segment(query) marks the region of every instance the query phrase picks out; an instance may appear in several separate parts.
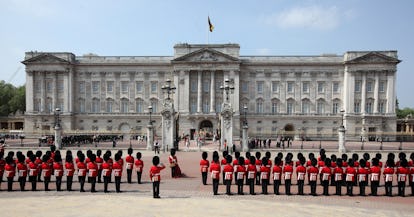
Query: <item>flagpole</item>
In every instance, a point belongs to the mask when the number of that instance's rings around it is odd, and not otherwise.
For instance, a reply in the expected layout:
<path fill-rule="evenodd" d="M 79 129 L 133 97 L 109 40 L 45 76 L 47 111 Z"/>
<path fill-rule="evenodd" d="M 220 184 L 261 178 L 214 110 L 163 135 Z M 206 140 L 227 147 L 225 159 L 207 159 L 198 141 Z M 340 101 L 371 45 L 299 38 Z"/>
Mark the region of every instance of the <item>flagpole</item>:
<path fill-rule="evenodd" d="M 207 29 L 206 28 L 207 32 L 207 45 L 209 45 L 209 36 L 210 32 L 209 34 L 210 30 L 209 25 Z M 208 14 L 208 19 L 209 17 L 209 12 Z"/>

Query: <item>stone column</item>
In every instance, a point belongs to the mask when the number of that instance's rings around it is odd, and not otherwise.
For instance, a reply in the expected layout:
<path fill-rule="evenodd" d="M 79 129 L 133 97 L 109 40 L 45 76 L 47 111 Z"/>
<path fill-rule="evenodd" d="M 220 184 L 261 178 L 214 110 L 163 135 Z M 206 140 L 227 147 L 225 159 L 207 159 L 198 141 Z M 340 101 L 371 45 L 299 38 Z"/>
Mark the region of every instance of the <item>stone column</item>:
<path fill-rule="evenodd" d="M 54 128 L 55 130 L 55 145 L 57 150 L 60 150 L 62 148 L 61 137 L 61 128 L 57 123 L 57 126 L 56 124 Z"/>
<path fill-rule="evenodd" d="M 58 97 L 58 74 L 59 73 L 55 72 L 54 80 L 53 80 L 54 85 L 53 90 L 53 106 L 52 110 L 54 111 L 58 106 L 58 100 L 59 102 Z M 63 108 L 59 108 L 62 110 L 63 110 Z"/>
<path fill-rule="evenodd" d="M 242 150 L 245 152 L 249 151 L 248 140 L 248 126 L 246 125 L 244 125 L 242 131 Z"/>
<path fill-rule="evenodd" d="M 41 88 L 41 111 L 42 113 L 47 111 L 47 107 L 46 102 L 47 104 L 46 95 L 46 87 L 47 89 L 46 85 L 45 72 L 40 72 L 40 76 L 39 76 L 40 78 L 41 86 L 40 90 Z"/>
<path fill-rule="evenodd" d="M 34 110 L 34 92 L 38 91 L 34 89 L 34 72 L 26 72 L 26 111 L 31 112 L 35 111 Z M 39 110 L 38 112 L 40 112 Z"/>
<path fill-rule="evenodd" d="M 202 71 L 200 71 L 202 70 L 198 71 L 198 84 L 197 88 L 198 86 L 197 99 L 197 113 L 202 113 Z"/>
<path fill-rule="evenodd" d="M 151 123 L 147 125 L 147 150 L 151 150 L 149 151 L 153 150 L 153 126 Z"/>
<path fill-rule="evenodd" d="M 366 112 L 366 74 L 363 74 L 362 79 L 361 96 L 361 113 L 365 114 Z M 365 73 L 367 72 L 362 72 Z"/>
<path fill-rule="evenodd" d="M 379 96 L 379 76 L 378 72 L 375 73 L 375 77 L 374 94 L 374 106 L 373 113 L 376 114 L 378 113 Z"/>
<path fill-rule="evenodd" d="M 210 88 L 210 113 L 215 113 L 215 73 L 212 69 L 211 74 L 210 81 L 211 79 Z"/>
<path fill-rule="evenodd" d="M 339 127 L 338 132 L 338 152 L 341 154 L 346 153 L 345 142 L 346 144 L 345 132 L 345 128 L 343 125 Z"/>
<path fill-rule="evenodd" d="M 161 148 L 164 153 L 169 149 L 173 147 L 174 147 L 174 129 L 175 127 L 174 112 L 172 100 L 166 99 L 163 104 L 163 110 L 161 111 L 162 117 L 162 146 Z"/>

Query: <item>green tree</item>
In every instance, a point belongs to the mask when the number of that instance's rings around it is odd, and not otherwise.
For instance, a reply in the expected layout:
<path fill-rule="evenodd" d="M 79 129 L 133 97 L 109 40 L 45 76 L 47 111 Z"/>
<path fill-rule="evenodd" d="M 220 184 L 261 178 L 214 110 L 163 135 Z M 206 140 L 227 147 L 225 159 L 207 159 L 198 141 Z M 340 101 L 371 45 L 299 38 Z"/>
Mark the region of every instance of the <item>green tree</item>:
<path fill-rule="evenodd" d="M 404 108 L 402 109 L 397 109 L 397 118 L 401 119 L 404 118 L 409 115 L 414 116 L 414 109 L 412 108 Z"/>
<path fill-rule="evenodd" d="M 10 114 L 14 113 L 18 110 L 22 111 L 23 113 L 25 110 L 25 87 L 23 86 L 17 88 L 11 84 L 5 82 L 4 80 L 0 81 L 0 116 L 7 116 Z"/>
<path fill-rule="evenodd" d="M 13 97 L 10 100 L 8 104 L 9 104 L 9 108 L 12 113 L 14 113 L 17 111 L 19 111 L 24 112 L 26 107 L 25 98 L 25 86 L 21 86 L 15 89 Z"/>

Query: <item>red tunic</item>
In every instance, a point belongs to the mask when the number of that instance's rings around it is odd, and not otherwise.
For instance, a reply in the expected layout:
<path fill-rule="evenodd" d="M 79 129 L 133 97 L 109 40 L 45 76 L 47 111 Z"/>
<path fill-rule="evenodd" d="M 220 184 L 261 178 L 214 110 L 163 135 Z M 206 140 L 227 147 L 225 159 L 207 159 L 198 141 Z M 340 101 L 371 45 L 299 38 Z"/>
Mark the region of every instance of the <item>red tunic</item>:
<path fill-rule="evenodd" d="M 244 180 L 245 174 L 246 174 L 246 170 L 244 166 L 238 165 L 237 166 L 235 171 L 236 175 L 236 179 L 239 180 Z"/>
<path fill-rule="evenodd" d="M 265 166 L 261 166 L 260 169 L 260 176 L 262 177 L 259 177 L 263 180 L 266 179 L 269 179 L 270 173 L 270 168 Z"/>
<path fill-rule="evenodd" d="M 220 164 L 213 162 L 212 162 L 210 167 L 210 171 L 212 179 L 218 179 L 220 178 L 220 174 L 221 170 Z"/>
<path fill-rule="evenodd" d="M 57 162 L 56 162 L 53 164 L 54 174 L 57 177 L 62 177 L 63 175 L 63 165 L 61 163 Z"/>
<path fill-rule="evenodd" d="M 29 176 L 37 176 L 38 174 L 38 165 L 36 163 L 32 162 L 31 161 L 28 165 L 29 172 Z"/>
<path fill-rule="evenodd" d="M 134 157 L 130 155 L 128 155 L 127 157 L 126 155 L 125 161 L 126 163 L 125 168 L 128 170 L 132 170 L 134 165 Z"/>
<path fill-rule="evenodd" d="M 410 173 L 409 169 L 404 167 L 399 167 L 396 171 L 397 177 L 397 181 L 400 182 L 406 182 L 408 179 L 408 177 Z"/>
<path fill-rule="evenodd" d="M 349 165 L 346 169 L 345 171 L 346 177 L 345 176 L 346 181 L 353 182 L 355 181 L 356 173 L 356 172 L 355 168 Z"/>
<path fill-rule="evenodd" d="M 411 167 L 410 170 L 410 175 L 409 179 L 410 183 L 414 182 L 414 167 Z"/>
<path fill-rule="evenodd" d="M 255 163 L 256 167 L 256 171 L 259 172 L 260 172 L 261 164 L 262 166 L 262 161 L 260 159 L 256 159 Z"/>
<path fill-rule="evenodd" d="M 227 162 L 225 158 L 224 157 L 221 161 L 221 165 L 223 165 L 223 166 L 227 164 Z"/>
<path fill-rule="evenodd" d="M 117 177 L 121 177 L 122 175 L 122 163 L 121 165 L 119 161 L 118 161 L 114 162 L 114 163 L 112 167 L 113 172 L 114 170 L 114 176 Z"/>
<path fill-rule="evenodd" d="M 224 174 L 225 178 L 225 180 L 232 180 L 233 176 L 234 169 L 230 164 L 226 164 L 223 169 Z"/>
<path fill-rule="evenodd" d="M 27 177 L 27 167 L 25 163 L 20 163 L 20 161 L 17 165 L 18 176 L 21 177 Z"/>
<path fill-rule="evenodd" d="M 43 162 L 41 166 L 42 170 L 42 173 L 43 177 L 50 177 L 51 175 L 51 167 L 50 167 L 48 162 Z"/>
<path fill-rule="evenodd" d="M 286 180 L 291 180 L 292 178 L 293 171 L 293 167 L 289 164 L 286 164 L 283 168 L 284 177 L 282 177 Z"/>
<path fill-rule="evenodd" d="M 78 162 L 77 164 L 78 172 L 78 176 L 86 176 L 87 169 L 86 164 L 82 162 Z"/>
<path fill-rule="evenodd" d="M 150 169 L 149 173 L 151 181 L 155 182 L 160 181 L 161 181 L 161 177 L 160 173 L 165 167 L 164 165 L 160 166 L 155 166 L 153 165 Z"/>
<path fill-rule="evenodd" d="M 74 174 L 75 169 L 74 166 L 73 162 L 66 162 L 65 165 L 66 172 L 66 176 L 73 176 Z"/>
<path fill-rule="evenodd" d="M 302 166 L 304 165 L 300 165 L 298 166 L 297 166 L 296 170 L 297 180 L 304 180 L 306 175 L 306 167 Z"/>
<path fill-rule="evenodd" d="M 136 172 L 141 172 L 143 171 L 144 163 L 141 159 L 136 159 L 135 162 L 135 166 Z"/>
<path fill-rule="evenodd" d="M 252 164 L 248 164 L 247 169 L 247 175 L 248 179 L 255 179 L 256 177 L 257 169 L 256 171 L 256 166 Z"/>
<path fill-rule="evenodd" d="M 172 164 L 177 164 L 178 162 L 177 157 L 175 155 L 173 156 L 170 155 L 169 158 L 169 163 Z"/>
<path fill-rule="evenodd" d="M 384 176 L 385 182 L 392 182 L 393 180 L 394 169 L 391 167 L 386 167 L 383 172 Z"/>
<path fill-rule="evenodd" d="M 329 167 L 325 166 L 321 169 L 322 179 L 322 181 L 329 181 L 330 179 L 331 173 L 331 169 Z"/>
<path fill-rule="evenodd" d="M 344 172 L 342 168 L 343 167 L 335 167 L 333 171 L 334 179 L 336 181 L 342 181 L 342 177 Z"/>
<path fill-rule="evenodd" d="M 272 171 L 273 176 L 273 180 L 281 180 L 282 168 L 282 167 L 278 165 L 274 165 Z"/>
<path fill-rule="evenodd" d="M 208 172 L 209 165 L 209 161 L 207 160 L 201 159 L 200 162 L 200 172 Z"/>
<path fill-rule="evenodd" d="M 88 177 L 97 177 L 98 173 L 98 165 L 97 167 L 96 163 L 92 162 L 89 162 L 87 165 L 88 173 Z"/>
<path fill-rule="evenodd" d="M 308 169 L 308 180 L 311 181 L 317 181 L 317 177 L 319 170 L 318 168 L 314 166 L 310 166 Z"/>
<path fill-rule="evenodd" d="M 380 179 L 381 172 L 381 168 L 378 166 L 374 166 L 370 168 L 371 178 L 370 180 L 373 181 L 379 181 Z"/>
<path fill-rule="evenodd" d="M 38 171 L 36 172 L 40 173 L 43 161 L 42 163 L 42 160 L 40 158 L 36 158 L 35 163 L 38 167 Z"/>
<path fill-rule="evenodd" d="M 3 175 L 6 163 L 4 159 L 0 159 L 0 177 L 3 177 Z"/>
<path fill-rule="evenodd" d="M 108 162 L 104 162 L 102 165 L 102 175 L 105 177 L 110 177 L 112 172 L 111 169 L 111 167 L 109 163 Z"/>
<path fill-rule="evenodd" d="M 102 166 L 103 160 L 102 158 L 97 156 L 95 162 L 97 164 L 98 170 L 102 170 Z"/>

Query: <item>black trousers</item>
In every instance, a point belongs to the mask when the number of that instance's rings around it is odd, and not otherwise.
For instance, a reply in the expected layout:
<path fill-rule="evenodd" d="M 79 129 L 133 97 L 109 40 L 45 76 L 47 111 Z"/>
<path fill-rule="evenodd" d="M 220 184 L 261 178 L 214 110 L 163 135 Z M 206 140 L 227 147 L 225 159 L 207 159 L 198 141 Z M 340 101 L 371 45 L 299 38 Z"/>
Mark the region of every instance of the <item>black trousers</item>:
<path fill-rule="evenodd" d="M 41 178 L 42 170 L 40 169 L 37 176 L 37 180 L 38 182 L 42 182 Z"/>
<path fill-rule="evenodd" d="M 20 187 L 20 190 L 23 191 L 25 190 L 26 178 L 27 177 L 19 177 L 18 179 Z"/>
<path fill-rule="evenodd" d="M 80 191 L 82 192 L 86 191 L 84 190 L 85 178 L 86 180 L 85 176 L 78 176 L 79 181 L 80 185 Z"/>
<path fill-rule="evenodd" d="M 102 174 L 102 169 L 99 169 L 98 172 L 98 183 L 101 183 L 103 181 L 101 180 Z"/>
<path fill-rule="evenodd" d="M 252 179 L 248 179 L 248 182 L 247 180 L 249 187 L 249 193 L 252 195 L 256 194 L 255 193 L 255 188 L 254 190 L 255 185 L 254 187 L 255 183 L 255 179 L 254 178 Z"/>
<path fill-rule="evenodd" d="M 115 183 L 116 191 L 117 193 L 121 192 L 120 188 L 121 182 L 121 176 L 115 176 Z"/>
<path fill-rule="evenodd" d="M 57 191 L 61 191 L 62 176 L 57 176 L 55 181 L 56 185 L 56 189 Z"/>
<path fill-rule="evenodd" d="M 365 196 L 366 195 L 365 192 L 366 182 L 364 181 L 360 181 L 359 183 L 360 191 L 359 195 L 361 196 Z"/>
<path fill-rule="evenodd" d="M 280 193 L 279 194 L 279 189 L 281 182 L 281 180 L 274 180 L 273 182 L 274 194 L 279 195 Z"/>
<path fill-rule="evenodd" d="M 329 180 L 324 180 L 323 182 L 322 180 L 323 191 L 323 195 L 328 196 L 329 194 Z"/>
<path fill-rule="evenodd" d="M 109 178 L 111 177 L 107 176 L 105 176 L 103 177 L 104 181 L 104 192 L 107 193 L 108 192 L 108 188 Z"/>
<path fill-rule="evenodd" d="M 219 194 L 218 193 L 219 179 L 212 179 L 213 185 L 213 194 L 215 195 Z"/>
<path fill-rule="evenodd" d="M 32 186 L 31 190 L 34 191 L 36 191 L 37 183 L 37 176 L 29 176 L 29 182 L 31 182 L 31 186 Z"/>
<path fill-rule="evenodd" d="M 336 193 L 334 194 L 338 195 L 341 195 L 342 193 L 342 181 L 335 181 L 336 189 Z"/>
<path fill-rule="evenodd" d="M 286 179 L 285 182 L 285 191 L 286 195 L 291 195 L 291 190 L 290 192 L 291 188 L 291 179 Z"/>
<path fill-rule="evenodd" d="M 353 190 L 354 182 L 352 181 L 346 181 L 347 194 L 346 192 L 346 194 L 350 196 L 353 196 Z"/>
<path fill-rule="evenodd" d="M 96 177 L 89 177 L 89 178 L 91 185 L 91 192 L 96 192 L 95 185 L 96 187 Z"/>
<path fill-rule="evenodd" d="M 263 179 L 261 180 L 262 186 L 262 194 L 268 194 L 268 187 L 269 179 Z"/>
<path fill-rule="evenodd" d="M 316 192 L 317 181 L 309 181 L 311 195 L 315 196 L 317 195 Z"/>
<path fill-rule="evenodd" d="M 67 184 L 66 182 L 67 189 L 68 191 L 72 191 L 72 188 L 73 176 L 67 176 Z"/>
<path fill-rule="evenodd" d="M 392 196 L 392 182 L 385 182 L 385 192 L 386 196 Z"/>
<path fill-rule="evenodd" d="M 226 189 L 226 193 L 227 195 L 231 195 L 232 194 L 231 191 L 231 184 L 232 180 L 225 180 L 224 183 L 225 181 Z"/>
<path fill-rule="evenodd" d="M 304 180 L 299 180 L 297 181 L 298 189 L 298 194 L 300 195 L 304 195 Z"/>
<path fill-rule="evenodd" d="M 238 190 L 238 194 L 244 194 L 243 189 L 244 179 L 239 179 L 235 182 L 237 182 Z"/>
<path fill-rule="evenodd" d="M 15 177 L 7 177 L 8 189 L 8 191 L 12 191 L 13 182 L 13 178 Z"/>
<path fill-rule="evenodd" d="M 176 166 L 172 167 L 171 168 L 171 177 L 174 178 L 175 174 Z"/>
<path fill-rule="evenodd" d="M 405 192 L 406 182 L 398 182 L 398 196 L 403 196 L 403 197 L 405 196 Z"/>
<path fill-rule="evenodd" d="M 411 191 L 411 196 L 414 196 L 414 181 L 412 181 L 411 183 L 410 181 Z"/>
<path fill-rule="evenodd" d="M 202 181 L 203 185 L 207 185 L 207 172 L 202 172 Z"/>
<path fill-rule="evenodd" d="M 256 185 L 260 185 L 261 181 L 261 172 L 257 172 L 256 177 Z"/>
<path fill-rule="evenodd" d="M 127 169 L 127 181 L 129 184 L 132 183 L 132 169 Z"/>
<path fill-rule="evenodd" d="M 48 177 L 44 177 L 44 187 L 45 191 L 49 191 L 49 185 L 51 177 L 50 176 Z"/>
<path fill-rule="evenodd" d="M 371 181 L 371 194 L 372 196 L 376 196 L 378 195 L 377 192 L 379 184 L 379 181 Z"/>
<path fill-rule="evenodd" d="M 155 198 L 159 197 L 159 190 L 160 182 L 158 181 L 154 181 L 153 184 L 153 197 Z"/>
<path fill-rule="evenodd" d="M 137 172 L 137 180 L 138 184 L 142 184 L 141 183 L 142 172 Z"/>

